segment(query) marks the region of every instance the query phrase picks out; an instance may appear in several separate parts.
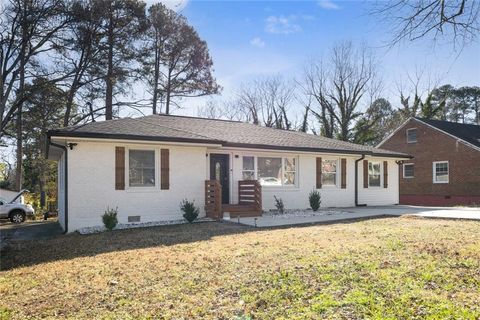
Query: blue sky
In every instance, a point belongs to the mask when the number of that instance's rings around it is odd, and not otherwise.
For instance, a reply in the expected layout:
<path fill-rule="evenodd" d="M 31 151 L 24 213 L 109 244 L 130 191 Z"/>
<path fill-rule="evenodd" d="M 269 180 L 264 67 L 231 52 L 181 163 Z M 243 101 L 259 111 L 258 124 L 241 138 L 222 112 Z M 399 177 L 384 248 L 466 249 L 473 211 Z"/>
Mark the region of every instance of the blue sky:
<path fill-rule="evenodd" d="M 408 75 L 412 76 L 417 72 L 424 71 L 423 85 L 426 89 L 434 84 L 471 85 L 480 85 L 480 46 L 478 42 L 465 48 L 460 52 L 454 50 L 451 44 L 436 44 L 427 38 L 414 42 L 407 42 L 390 49 L 384 46 L 391 36 L 388 30 L 389 26 L 368 14 L 375 2 L 361 1 L 337 1 L 333 0 L 313 1 L 202 1 L 168 0 L 168 5 L 176 7 L 196 29 L 202 38 L 207 41 L 214 63 L 216 79 L 224 88 L 222 96 L 228 98 L 242 83 L 257 77 L 272 75 L 281 75 L 286 78 L 300 78 L 302 70 L 309 59 L 327 55 L 334 44 L 341 41 L 348 40 L 356 44 L 364 43 L 374 51 L 380 61 L 379 68 L 384 84 L 383 96 L 389 98 L 394 105 L 398 105 L 398 86 L 407 82 Z M 184 102 L 185 109 L 176 113 L 196 115 L 196 106 L 205 102 L 204 98 Z"/>

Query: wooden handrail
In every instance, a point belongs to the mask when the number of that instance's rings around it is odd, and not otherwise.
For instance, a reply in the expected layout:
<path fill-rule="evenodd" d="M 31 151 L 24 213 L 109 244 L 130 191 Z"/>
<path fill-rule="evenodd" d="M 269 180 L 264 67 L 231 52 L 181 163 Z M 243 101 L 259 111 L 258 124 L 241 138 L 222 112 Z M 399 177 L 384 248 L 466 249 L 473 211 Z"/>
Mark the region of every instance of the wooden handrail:
<path fill-rule="evenodd" d="M 250 205 L 256 209 L 254 210 L 261 211 L 262 209 L 262 188 L 258 180 L 239 180 L 238 183 L 238 200 L 240 205 Z"/>
<path fill-rule="evenodd" d="M 222 208 L 222 187 L 219 181 L 215 180 L 205 180 L 205 208 L 207 217 L 210 217 L 214 219 L 221 219 L 223 215 Z"/>

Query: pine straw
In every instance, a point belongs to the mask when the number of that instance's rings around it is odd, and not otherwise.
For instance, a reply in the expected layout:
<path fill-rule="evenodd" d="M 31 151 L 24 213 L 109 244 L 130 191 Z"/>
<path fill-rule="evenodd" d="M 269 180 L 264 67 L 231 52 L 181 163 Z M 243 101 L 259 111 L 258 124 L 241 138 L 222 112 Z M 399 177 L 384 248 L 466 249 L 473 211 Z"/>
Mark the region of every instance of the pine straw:
<path fill-rule="evenodd" d="M 0 287 L 0 319 L 40 318 L 111 319 L 149 318 L 174 319 L 210 318 L 215 319 L 268 319 L 277 318 L 306 319 L 333 318 L 355 319 L 370 318 L 455 318 L 474 319 L 480 316 L 480 223 L 472 221 L 457 221 L 414 218 L 387 218 L 344 223 L 264 230 L 224 223 L 207 223 L 125 230 L 81 236 L 76 234 L 43 241 L 20 243 L 5 253 L 1 260 Z"/>

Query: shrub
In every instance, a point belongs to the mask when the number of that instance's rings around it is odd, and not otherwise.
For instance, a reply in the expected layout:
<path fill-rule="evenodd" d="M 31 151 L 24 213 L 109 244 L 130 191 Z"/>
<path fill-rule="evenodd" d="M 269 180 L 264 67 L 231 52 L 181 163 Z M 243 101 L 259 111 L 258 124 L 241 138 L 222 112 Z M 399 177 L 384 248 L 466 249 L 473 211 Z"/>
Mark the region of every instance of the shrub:
<path fill-rule="evenodd" d="M 118 208 L 116 207 L 115 209 L 107 207 L 107 209 L 103 215 L 102 214 L 102 219 L 105 226 L 107 230 L 113 230 L 116 226 L 118 223 L 117 215 L 118 213 Z"/>
<path fill-rule="evenodd" d="M 317 211 L 320 207 L 321 203 L 321 197 L 320 193 L 316 190 L 314 188 L 309 194 L 309 199 L 310 207 L 311 207 L 313 211 Z"/>
<path fill-rule="evenodd" d="M 191 223 L 197 218 L 199 213 L 199 209 L 194 205 L 194 201 L 191 202 L 185 199 L 181 202 L 180 207 L 183 212 L 183 216 L 187 221 Z"/>
<path fill-rule="evenodd" d="M 280 198 L 276 198 L 278 197 L 274 196 L 275 204 L 275 206 L 280 214 L 283 214 L 285 211 L 285 207 L 282 199 Z"/>

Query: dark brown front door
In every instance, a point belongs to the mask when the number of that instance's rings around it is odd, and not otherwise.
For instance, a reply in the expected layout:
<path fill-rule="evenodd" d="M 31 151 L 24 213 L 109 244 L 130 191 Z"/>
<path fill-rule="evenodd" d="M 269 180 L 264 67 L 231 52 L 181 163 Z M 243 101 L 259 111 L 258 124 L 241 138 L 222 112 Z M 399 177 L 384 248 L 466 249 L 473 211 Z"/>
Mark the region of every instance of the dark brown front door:
<path fill-rule="evenodd" d="M 210 154 L 210 180 L 219 180 L 222 187 L 222 204 L 229 204 L 229 184 L 230 186 L 229 179 L 229 154 Z"/>

